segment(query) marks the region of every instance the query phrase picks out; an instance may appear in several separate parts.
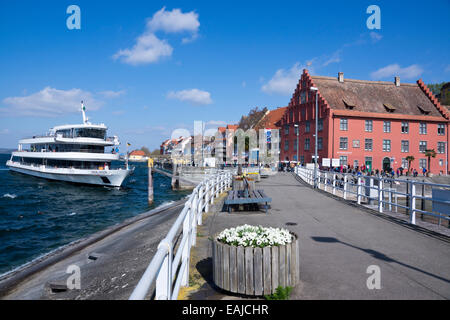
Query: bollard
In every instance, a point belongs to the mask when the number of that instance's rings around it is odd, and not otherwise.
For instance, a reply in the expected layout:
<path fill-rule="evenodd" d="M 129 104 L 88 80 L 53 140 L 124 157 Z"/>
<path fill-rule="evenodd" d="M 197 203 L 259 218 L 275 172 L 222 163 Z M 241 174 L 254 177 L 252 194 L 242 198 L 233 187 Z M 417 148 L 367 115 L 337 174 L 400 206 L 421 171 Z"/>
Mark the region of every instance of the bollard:
<path fill-rule="evenodd" d="M 148 161 L 148 203 L 149 205 L 153 204 L 154 198 L 154 192 L 152 175 L 153 159 L 149 158 Z"/>

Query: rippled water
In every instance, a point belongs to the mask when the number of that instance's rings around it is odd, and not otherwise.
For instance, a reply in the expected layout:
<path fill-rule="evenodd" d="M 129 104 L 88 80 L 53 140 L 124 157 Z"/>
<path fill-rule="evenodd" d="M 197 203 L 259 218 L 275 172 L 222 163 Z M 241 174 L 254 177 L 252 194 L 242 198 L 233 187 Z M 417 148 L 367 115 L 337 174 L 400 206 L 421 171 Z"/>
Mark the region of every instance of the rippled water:
<path fill-rule="evenodd" d="M 94 186 L 85 186 L 47 180 L 10 172 L 5 165 L 10 156 L 0 154 L 0 274 L 4 273 L 56 248 L 89 235 L 168 202 L 179 200 L 191 192 L 185 191 L 171 191 L 170 178 L 154 173 L 154 204 L 149 207 L 147 203 L 147 168 L 145 163 L 132 163 L 136 168 L 133 175 L 127 178 L 122 188 L 118 189 Z"/>

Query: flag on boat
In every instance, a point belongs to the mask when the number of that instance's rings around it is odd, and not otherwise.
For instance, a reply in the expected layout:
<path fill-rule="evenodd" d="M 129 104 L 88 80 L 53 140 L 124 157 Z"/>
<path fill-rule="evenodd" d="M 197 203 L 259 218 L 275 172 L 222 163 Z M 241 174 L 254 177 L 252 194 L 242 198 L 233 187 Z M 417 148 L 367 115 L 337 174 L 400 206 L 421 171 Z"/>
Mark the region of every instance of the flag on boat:
<path fill-rule="evenodd" d="M 127 141 L 127 146 L 131 146 L 132 145 L 128 142 Z"/>

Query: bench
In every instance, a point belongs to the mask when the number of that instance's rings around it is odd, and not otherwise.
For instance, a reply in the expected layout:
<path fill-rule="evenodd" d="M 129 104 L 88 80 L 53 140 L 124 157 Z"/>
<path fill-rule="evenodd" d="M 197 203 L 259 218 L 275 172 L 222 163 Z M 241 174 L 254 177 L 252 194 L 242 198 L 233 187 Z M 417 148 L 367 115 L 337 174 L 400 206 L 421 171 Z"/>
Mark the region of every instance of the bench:
<path fill-rule="evenodd" d="M 263 190 L 250 190 L 246 189 L 244 190 L 235 190 L 229 191 L 228 195 L 224 203 L 227 207 L 229 213 L 231 213 L 232 207 L 233 205 L 248 204 L 254 204 L 265 203 L 265 211 L 267 214 L 268 208 L 268 203 L 273 200 L 265 194 Z"/>

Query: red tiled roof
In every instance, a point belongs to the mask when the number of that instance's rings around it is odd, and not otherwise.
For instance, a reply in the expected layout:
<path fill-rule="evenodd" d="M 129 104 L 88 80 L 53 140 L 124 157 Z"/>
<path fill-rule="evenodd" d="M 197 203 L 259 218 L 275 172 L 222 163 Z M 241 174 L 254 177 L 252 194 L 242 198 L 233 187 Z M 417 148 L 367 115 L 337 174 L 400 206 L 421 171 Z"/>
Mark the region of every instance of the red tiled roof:
<path fill-rule="evenodd" d="M 276 109 L 268 111 L 259 122 L 255 125 L 254 129 L 256 130 L 263 129 L 278 129 L 277 122 L 279 122 L 285 113 L 287 111 L 288 107 L 281 107 Z"/>
<path fill-rule="evenodd" d="M 131 152 L 130 155 L 131 156 L 145 156 L 145 152 L 141 150 L 135 150 Z"/>

